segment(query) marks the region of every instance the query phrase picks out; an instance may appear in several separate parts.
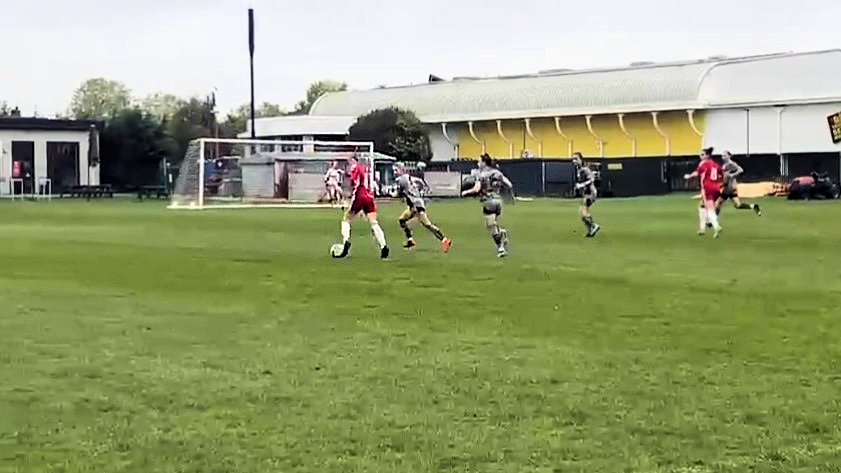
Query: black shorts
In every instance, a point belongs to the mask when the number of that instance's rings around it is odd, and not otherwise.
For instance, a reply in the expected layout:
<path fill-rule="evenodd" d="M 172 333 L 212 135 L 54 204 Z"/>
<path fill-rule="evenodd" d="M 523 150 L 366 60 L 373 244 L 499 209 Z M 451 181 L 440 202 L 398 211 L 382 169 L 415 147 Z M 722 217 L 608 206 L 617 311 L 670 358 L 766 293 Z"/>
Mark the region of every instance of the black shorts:
<path fill-rule="evenodd" d="M 723 202 L 729 199 L 738 198 L 738 193 L 735 189 L 731 191 L 726 189 L 721 191 L 720 198 L 721 198 Z"/>

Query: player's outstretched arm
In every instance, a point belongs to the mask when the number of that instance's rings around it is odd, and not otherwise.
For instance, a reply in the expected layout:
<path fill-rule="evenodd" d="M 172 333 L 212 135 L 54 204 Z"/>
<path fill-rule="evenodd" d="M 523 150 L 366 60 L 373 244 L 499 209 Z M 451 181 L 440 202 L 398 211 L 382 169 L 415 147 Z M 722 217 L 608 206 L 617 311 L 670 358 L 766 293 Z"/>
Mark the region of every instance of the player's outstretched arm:
<path fill-rule="evenodd" d="M 412 177 L 411 179 L 413 184 L 421 190 L 422 192 L 427 193 L 429 192 L 430 188 L 427 182 L 426 182 L 424 178 L 418 177 Z"/>
<path fill-rule="evenodd" d="M 684 179 L 687 180 L 697 177 L 699 174 L 697 170 L 693 172 L 688 174 L 686 174 L 684 175 Z"/>
<path fill-rule="evenodd" d="M 584 181 L 577 184 L 576 185 L 576 189 L 580 189 L 591 186 L 595 181 L 595 177 L 591 172 L 588 176 L 588 178 Z"/>
<path fill-rule="evenodd" d="M 513 185 L 509 179 L 505 176 L 503 174 L 502 179 L 502 181 L 505 186 L 513 192 Z"/>
<path fill-rule="evenodd" d="M 512 203 L 515 199 L 516 201 L 516 196 L 512 182 L 505 176 L 503 174 L 502 179 L 502 181 L 505 187 L 508 189 Z"/>
<path fill-rule="evenodd" d="M 461 195 L 462 197 L 475 194 L 479 192 L 481 188 L 481 183 L 478 179 L 473 187 L 462 192 Z"/>

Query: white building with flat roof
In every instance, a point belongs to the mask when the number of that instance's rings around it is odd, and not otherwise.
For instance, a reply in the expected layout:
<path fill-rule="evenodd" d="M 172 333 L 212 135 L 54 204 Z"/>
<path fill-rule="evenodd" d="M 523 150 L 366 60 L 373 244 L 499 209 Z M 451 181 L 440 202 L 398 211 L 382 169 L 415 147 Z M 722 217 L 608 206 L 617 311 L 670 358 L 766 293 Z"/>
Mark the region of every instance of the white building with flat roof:
<path fill-rule="evenodd" d="M 13 118 L 0 118 L 0 197 L 12 194 L 35 194 L 49 181 L 53 193 L 79 185 L 99 185 L 100 172 L 98 147 L 100 123 L 91 121 L 15 117 Z"/>

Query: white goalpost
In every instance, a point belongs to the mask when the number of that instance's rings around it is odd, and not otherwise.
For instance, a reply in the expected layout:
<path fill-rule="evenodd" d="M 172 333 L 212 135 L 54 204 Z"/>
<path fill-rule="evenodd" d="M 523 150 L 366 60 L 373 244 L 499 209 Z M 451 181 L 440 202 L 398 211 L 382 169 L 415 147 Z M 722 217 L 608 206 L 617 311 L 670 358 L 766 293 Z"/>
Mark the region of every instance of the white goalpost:
<path fill-rule="evenodd" d="M 367 166 L 374 181 L 375 157 L 373 142 L 296 141 L 200 138 L 190 143 L 180 167 L 168 208 L 198 210 L 207 209 L 276 208 L 333 208 L 335 204 L 318 202 L 324 195 L 324 175 L 335 161 L 341 170 L 347 171 L 349 160 L 352 156 Z"/>

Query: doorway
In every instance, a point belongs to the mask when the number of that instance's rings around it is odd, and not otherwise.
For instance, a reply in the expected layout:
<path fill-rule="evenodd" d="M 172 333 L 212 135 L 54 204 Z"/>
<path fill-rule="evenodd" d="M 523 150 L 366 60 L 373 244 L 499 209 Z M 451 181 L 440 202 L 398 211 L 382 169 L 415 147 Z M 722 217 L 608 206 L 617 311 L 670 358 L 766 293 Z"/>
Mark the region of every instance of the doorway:
<path fill-rule="evenodd" d="M 20 181 L 12 181 L 14 186 L 12 190 L 14 194 L 32 194 L 34 189 L 35 170 L 34 167 L 34 142 L 30 141 L 12 141 L 12 179 L 22 179 L 22 186 Z"/>
<path fill-rule="evenodd" d="M 47 177 L 50 178 L 53 192 L 58 193 L 68 190 L 74 186 L 79 185 L 79 142 L 47 142 Z"/>

